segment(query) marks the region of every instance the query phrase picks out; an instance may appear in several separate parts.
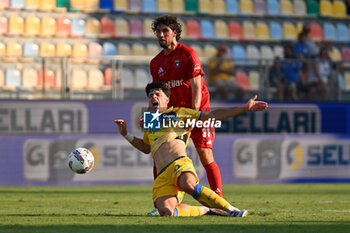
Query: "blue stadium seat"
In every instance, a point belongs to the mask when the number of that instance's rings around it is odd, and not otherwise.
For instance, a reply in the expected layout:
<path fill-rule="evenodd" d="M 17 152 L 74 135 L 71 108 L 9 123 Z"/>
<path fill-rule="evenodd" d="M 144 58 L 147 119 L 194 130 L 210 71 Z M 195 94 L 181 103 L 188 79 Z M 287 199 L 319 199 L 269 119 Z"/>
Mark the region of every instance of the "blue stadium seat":
<path fill-rule="evenodd" d="M 271 21 L 269 24 L 270 34 L 270 38 L 273 40 L 282 40 L 283 38 L 283 31 L 282 27 L 280 23 L 276 21 Z"/>
<path fill-rule="evenodd" d="M 109 42 L 105 42 L 104 44 L 103 42 L 103 56 L 112 56 L 117 55 L 117 49 L 115 45 L 113 43 Z"/>
<path fill-rule="evenodd" d="M 10 8 L 15 9 L 23 9 L 25 6 L 25 0 L 11 0 L 10 3 Z"/>
<path fill-rule="evenodd" d="M 280 8 L 279 1 L 277 0 L 267 0 L 266 7 L 267 5 L 267 14 L 270 15 L 280 15 Z"/>
<path fill-rule="evenodd" d="M 206 39 L 210 39 L 214 38 L 214 27 L 211 21 L 207 20 L 202 20 L 200 21 L 201 33 L 201 38 Z"/>
<path fill-rule="evenodd" d="M 246 53 L 245 48 L 240 45 L 233 45 L 232 48 L 232 57 L 236 64 L 245 64 L 246 62 Z"/>
<path fill-rule="evenodd" d="M 100 0 L 100 6 L 99 6 L 101 10 L 114 11 L 114 0 Z"/>
<path fill-rule="evenodd" d="M 85 34 L 85 26 L 86 24 L 84 19 L 80 18 L 73 18 L 72 21 L 71 36 L 74 37 L 83 37 Z"/>
<path fill-rule="evenodd" d="M 142 0 L 142 11 L 145 12 L 156 12 L 156 0 Z"/>
<path fill-rule="evenodd" d="M 16 88 L 21 86 L 21 75 L 20 71 L 14 68 L 7 68 L 5 72 L 5 86 L 10 87 L 14 87 Z"/>
<path fill-rule="evenodd" d="M 332 23 L 326 22 L 325 24 L 324 22 L 323 29 L 323 34 L 324 40 L 328 40 L 335 41 L 337 40 L 336 36 L 337 37 L 336 29 L 334 25 Z"/>
<path fill-rule="evenodd" d="M 26 57 L 38 57 L 39 55 L 39 48 L 38 44 L 35 44 L 37 43 L 26 41 L 23 45 L 23 56 Z"/>
<path fill-rule="evenodd" d="M 238 14 L 239 12 L 239 4 L 238 0 L 226 0 L 226 12 L 229 14 Z"/>
<path fill-rule="evenodd" d="M 349 37 L 348 26 L 347 28 L 346 24 L 342 23 L 337 23 L 336 27 L 337 31 L 337 41 L 341 42 L 345 42 L 349 41 Z"/>

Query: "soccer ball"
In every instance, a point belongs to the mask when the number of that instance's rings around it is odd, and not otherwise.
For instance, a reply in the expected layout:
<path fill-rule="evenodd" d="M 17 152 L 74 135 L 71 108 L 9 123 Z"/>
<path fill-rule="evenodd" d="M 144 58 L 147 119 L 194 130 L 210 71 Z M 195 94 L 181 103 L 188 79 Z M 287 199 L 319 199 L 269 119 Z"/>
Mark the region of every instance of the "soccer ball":
<path fill-rule="evenodd" d="M 93 155 L 88 149 L 84 148 L 76 148 L 69 154 L 68 159 L 69 163 L 68 164 L 71 170 L 74 172 L 79 174 L 83 174 L 87 173 L 92 170 L 92 169 L 94 165 L 94 157 Z"/>

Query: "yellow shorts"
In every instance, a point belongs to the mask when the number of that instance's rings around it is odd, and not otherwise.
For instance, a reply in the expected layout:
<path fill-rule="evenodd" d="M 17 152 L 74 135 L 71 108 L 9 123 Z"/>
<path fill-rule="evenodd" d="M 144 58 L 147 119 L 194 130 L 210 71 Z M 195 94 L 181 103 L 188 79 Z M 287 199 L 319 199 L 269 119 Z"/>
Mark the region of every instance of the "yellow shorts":
<path fill-rule="evenodd" d="M 196 182 L 199 182 L 198 177 L 195 171 L 192 161 L 189 157 L 186 156 L 176 160 L 169 164 L 167 168 L 160 174 L 159 174 L 154 182 L 153 187 L 153 199 L 154 203 L 159 198 L 165 196 L 173 196 L 177 197 L 179 204 L 183 200 L 184 192 L 179 190 L 178 183 L 178 179 L 181 174 L 186 172 L 190 172 L 194 174 L 196 178 Z"/>

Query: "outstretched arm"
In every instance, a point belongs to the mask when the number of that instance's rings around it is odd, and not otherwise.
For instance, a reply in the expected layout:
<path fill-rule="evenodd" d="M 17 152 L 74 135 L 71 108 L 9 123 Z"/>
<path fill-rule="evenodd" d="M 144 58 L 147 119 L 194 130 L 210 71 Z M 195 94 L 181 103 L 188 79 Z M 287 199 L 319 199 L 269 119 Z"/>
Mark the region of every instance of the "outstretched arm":
<path fill-rule="evenodd" d="M 257 96 L 251 98 L 246 104 L 235 107 L 231 107 L 218 109 L 211 112 L 202 112 L 201 120 L 205 120 L 214 118 L 217 120 L 221 120 L 236 116 L 237 115 L 247 112 L 254 112 L 261 111 L 267 108 L 268 106 L 267 102 L 261 101 L 256 101 Z"/>
<path fill-rule="evenodd" d="M 127 125 L 125 121 L 120 119 L 121 120 L 115 120 L 114 122 L 118 125 L 118 129 L 121 135 L 125 137 L 135 148 L 145 153 L 146 154 L 150 153 L 150 146 L 143 141 L 143 140 L 130 135 L 127 130 Z"/>

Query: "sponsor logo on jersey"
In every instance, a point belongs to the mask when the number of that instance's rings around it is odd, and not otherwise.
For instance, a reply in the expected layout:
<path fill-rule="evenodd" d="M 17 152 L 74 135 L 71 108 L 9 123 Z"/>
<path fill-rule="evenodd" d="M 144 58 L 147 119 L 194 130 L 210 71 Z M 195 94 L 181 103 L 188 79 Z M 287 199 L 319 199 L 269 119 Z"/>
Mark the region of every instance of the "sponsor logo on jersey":
<path fill-rule="evenodd" d="M 171 88 L 178 87 L 183 85 L 183 79 L 179 80 L 172 80 L 165 83 L 169 88 Z"/>
<path fill-rule="evenodd" d="M 161 77 L 165 75 L 166 73 L 166 72 L 161 66 L 158 71 L 158 76 Z"/>

